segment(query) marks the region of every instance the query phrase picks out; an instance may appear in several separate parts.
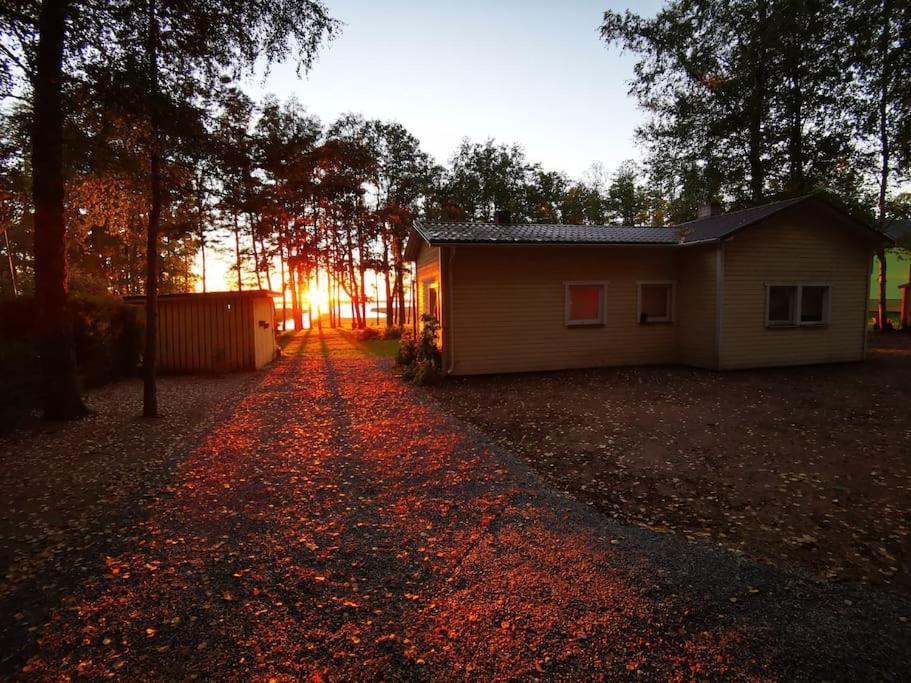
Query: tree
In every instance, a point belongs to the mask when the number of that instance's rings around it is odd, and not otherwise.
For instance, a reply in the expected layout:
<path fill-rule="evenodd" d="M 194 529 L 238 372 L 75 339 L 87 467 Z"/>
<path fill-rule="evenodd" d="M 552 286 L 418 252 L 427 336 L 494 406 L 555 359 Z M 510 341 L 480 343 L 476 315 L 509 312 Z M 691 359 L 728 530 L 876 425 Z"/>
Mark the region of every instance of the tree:
<path fill-rule="evenodd" d="M 847 59 L 848 31 L 843 4 L 808 0 L 673 0 L 651 19 L 632 14 L 605 13 L 601 37 L 641 55 L 630 91 L 651 116 L 637 133 L 648 146 L 651 175 L 670 188 L 678 188 L 696 167 L 710 169 L 725 181 L 720 189 L 737 204 L 757 204 L 774 195 L 798 195 L 817 188 L 842 187 L 855 162 L 856 148 L 850 132 L 851 92 L 851 67 Z"/>
<path fill-rule="evenodd" d="M 496 144 L 492 139 L 481 143 L 473 143 L 465 139 L 460 145 L 450 162 L 450 166 L 437 200 L 442 217 L 451 219 L 493 221 L 496 211 L 509 211 L 513 219 L 520 222 L 529 218 L 525 194 L 529 174 L 531 169 L 523 149 L 517 145 Z"/>
<path fill-rule="evenodd" d="M 243 290 L 243 252 L 241 246 L 242 220 L 249 222 L 250 197 L 252 193 L 254 156 L 254 144 L 250 132 L 254 108 L 252 100 L 238 89 L 233 87 L 226 90 L 220 100 L 221 108 L 211 140 L 214 148 L 221 185 L 221 190 L 218 205 L 224 223 L 233 236 L 235 256 L 236 285 L 238 290 Z M 258 278 L 259 268 L 254 257 L 254 268 Z M 247 228 L 252 234 L 253 226 L 251 222 Z M 255 238 L 251 243 L 255 253 Z"/>
<path fill-rule="evenodd" d="M 280 270 L 283 314 L 286 307 L 285 297 L 289 281 L 292 300 L 292 314 L 297 330 L 304 326 L 298 281 L 316 268 L 319 255 L 318 237 L 316 223 L 319 212 L 317 189 L 318 144 L 322 136 L 322 127 L 319 119 L 310 115 L 293 99 L 282 105 L 273 97 L 267 97 L 261 107 L 261 113 L 254 132 L 258 168 L 264 176 L 266 202 L 264 206 L 265 221 L 270 226 L 277 248 Z"/>
<path fill-rule="evenodd" d="M 628 160 L 622 163 L 613 177 L 612 183 L 608 191 L 607 201 L 611 217 L 615 223 L 629 226 L 650 223 L 648 195 L 640 183 L 640 171 L 634 162 Z"/>
<path fill-rule="evenodd" d="M 404 257 L 404 247 L 415 216 L 429 193 L 432 184 L 433 166 L 430 157 L 420 149 L 420 141 L 400 124 L 374 121 L 372 125 L 375 134 L 377 206 L 382 253 L 379 265 L 386 277 L 387 326 L 404 326 L 406 315 L 404 276 L 406 271 Z M 391 291 L 389 273 L 391 268 L 394 276 Z"/>
<path fill-rule="evenodd" d="M 263 2 L 248 0 L 215 0 L 201 4 L 191 0 L 122 0 L 111 9 L 113 33 L 117 38 L 116 48 L 108 54 L 115 59 L 125 75 L 146 94 L 136 101 L 144 107 L 148 127 L 148 152 L 150 196 L 148 215 L 146 298 L 147 331 L 144 360 L 143 414 L 150 417 L 158 414 L 156 383 L 157 296 L 159 235 L 164 197 L 162 193 L 162 163 L 168 152 L 170 111 L 195 98 L 205 97 L 228 69 L 237 74 L 254 68 L 260 57 L 268 64 L 294 55 L 300 68 L 309 68 L 323 39 L 332 35 L 338 26 L 318 0 Z"/>
<path fill-rule="evenodd" d="M 63 135 L 64 115 L 62 91 L 64 52 L 67 38 L 66 33 L 68 3 L 64 0 L 43 0 L 38 10 L 34 76 L 32 80 L 32 191 L 34 210 L 34 247 L 35 289 L 42 377 L 42 399 L 44 416 L 54 419 L 71 419 L 85 414 L 77 379 L 71 315 L 68 300 L 63 164 Z"/>
<path fill-rule="evenodd" d="M 911 10 L 906 3 L 889 0 L 851 0 L 849 4 L 853 41 L 853 60 L 856 65 L 861 93 L 859 111 L 860 134 L 875 152 L 876 186 L 876 223 L 881 230 L 886 229 L 889 218 L 889 189 L 908 177 L 909 160 L 911 156 L 911 87 L 907 76 L 911 69 L 911 56 L 905 43 L 911 32 Z M 880 329 L 884 329 L 887 310 L 886 291 L 887 277 L 885 251 L 883 247 L 878 251 L 879 273 L 879 300 L 877 318 Z"/>

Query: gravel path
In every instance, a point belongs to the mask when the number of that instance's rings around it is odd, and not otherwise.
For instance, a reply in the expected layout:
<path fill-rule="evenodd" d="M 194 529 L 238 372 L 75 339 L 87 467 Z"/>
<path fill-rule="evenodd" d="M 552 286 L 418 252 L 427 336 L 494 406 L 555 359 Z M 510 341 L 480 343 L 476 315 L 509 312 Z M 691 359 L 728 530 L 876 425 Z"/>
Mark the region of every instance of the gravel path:
<path fill-rule="evenodd" d="M 281 361 L 195 446 L 176 459 L 170 480 L 141 503 L 141 513 L 113 539 L 89 538 L 71 553 L 93 569 L 66 587 L 43 620 L 3 664 L 0 674 L 38 678 L 87 677 L 315 680 L 514 678 L 779 679 L 849 680 L 911 677 L 911 599 L 864 586 L 827 586 L 752 563 L 720 550 L 613 523 L 584 505 L 548 489 L 524 464 L 392 376 L 381 360 L 367 358 L 339 335 L 314 333 L 297 338 L 296 356 Z"/>

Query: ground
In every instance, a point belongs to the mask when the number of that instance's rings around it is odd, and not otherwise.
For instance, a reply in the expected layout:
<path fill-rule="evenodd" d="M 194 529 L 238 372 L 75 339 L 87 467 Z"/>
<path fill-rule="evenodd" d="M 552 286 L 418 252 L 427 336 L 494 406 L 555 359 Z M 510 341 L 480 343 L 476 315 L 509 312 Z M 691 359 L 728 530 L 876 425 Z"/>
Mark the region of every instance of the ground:
<path fill-rule="evenodd" d="M 0 620 L 0 677 L 51 679 L 120 677 L 131 680 L 188 678 L 297 680 L 586 678 L 902 680 L 911 676 L 911 597 L 875 586 L 829 584 L 751 561 L 710 545 L 619 523 L 547 484 L 531 467 L 391 374 L 388 359 L 376 358 L 346 337 L 328 331 L 296 334 L 286 348 L 290 356 L 258 376 L 163 380 L 162 401 L 169 414 L 157 421 L 137 420 L 139 387 L 131 383 L 110 387 L 90 397 L 97 414 L 87 422 L 13 436 L 1 443 L 0 487 L 16 487 L 13 505 L 1 511 L 4 580 L 0 581 Z"/>
<path fill-rule="evenodd" d="M 752 557 L 802 569 L 828 580 L 859 580 L 887 584 L 911 593 L 911 335 L 874 336 L 867 363 L 721 373 L 672 367 L 597 370 L 458 379 L 446 382 L 433 393 L 445 408 L 482 429 L 499 444 L 521 455 L 552 485 L 590 503 L 616 519 L 719 544 Z"/>

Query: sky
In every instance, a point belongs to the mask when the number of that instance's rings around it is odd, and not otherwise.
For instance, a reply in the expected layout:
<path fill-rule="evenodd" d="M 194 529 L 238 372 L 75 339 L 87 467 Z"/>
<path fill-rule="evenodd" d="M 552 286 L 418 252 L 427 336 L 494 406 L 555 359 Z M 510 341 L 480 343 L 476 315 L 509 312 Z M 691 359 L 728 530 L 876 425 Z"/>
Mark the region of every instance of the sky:
<path fill-rule="evenodd" d="M 435 0 L 325 0 L 331 15 L 345 23 L 339 36 L 323 49 L 310 72 L 298 78 L 293 64 L 276 65 L 264 82 L 258 77 L 244 88 L 252 94 L 274 93 L 282 99 L 294 95 L 309 110 L 329 122 L 345 111 L 401 123 L 421 140 L 425 150 L 442 163 L 448 160 L 463 137 L 480 142 L 488 138 L 523 145 L 530 160 L 578 178 L 595 162 L 602 162 L 610 172 L 623 160 L 641 158 L 634 142 L 634 129 L 643 116 L 627 93 L 635 57 L 607 47 L 599 37 L 598 29 L 605 9 L 625 10 L 629 3 L 597 0 L 465 0 L 458 2 Z M 634 2 L 636 12 L 650 14 L 657 10 L 659 1 Z"/>
<path fill-rule="evenodd" d="M 607 0 L 468 0 L 455 3 L 438 0 L 324 0 L 332 16 L 344 22 L 339 36 L 323 47 L 310 72 L 299 76 L 293 63 L 274 65 L 267 77 L 258 76 L 243 83 L 244 90 L 257 99 L 270 92 L 282 99 L 293 97 L 328 124 L 343 113 L 352 112 L 371 118 L 400 122 L 421 141 L 424 150 L 441 163 L 447 163 L 463 138 L 522 144 L 530 161 L 580 180 L 595 162 L 611 173 L 623 160 L 643 158 L 634 141 L 635 128 L 644 118 L 627 92 L 636 58 L 600 41 L 599 29 L 605 9 L 625 10 L 630 4 Z M 209 261 L 210 290 L 235 287 L 229 257 L 212 254 Z M 646 0 L 632 4 L 636 13 L 654 14 L 662 2 Z"/>

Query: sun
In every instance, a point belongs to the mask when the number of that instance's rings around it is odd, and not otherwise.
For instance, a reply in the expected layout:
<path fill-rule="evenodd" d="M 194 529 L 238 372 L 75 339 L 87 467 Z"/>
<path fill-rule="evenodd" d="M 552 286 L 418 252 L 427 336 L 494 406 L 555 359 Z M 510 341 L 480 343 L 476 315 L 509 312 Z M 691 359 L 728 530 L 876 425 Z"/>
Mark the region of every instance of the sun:
<path fill-rule="evenodd" d="M 306 295 L 306 299 L 313 308 L 314 312 L 321 311 L 328 311 L 329 299 L 329 292 L 323 286 L 315 287 L 311 285 L 308 289 Z"/>

